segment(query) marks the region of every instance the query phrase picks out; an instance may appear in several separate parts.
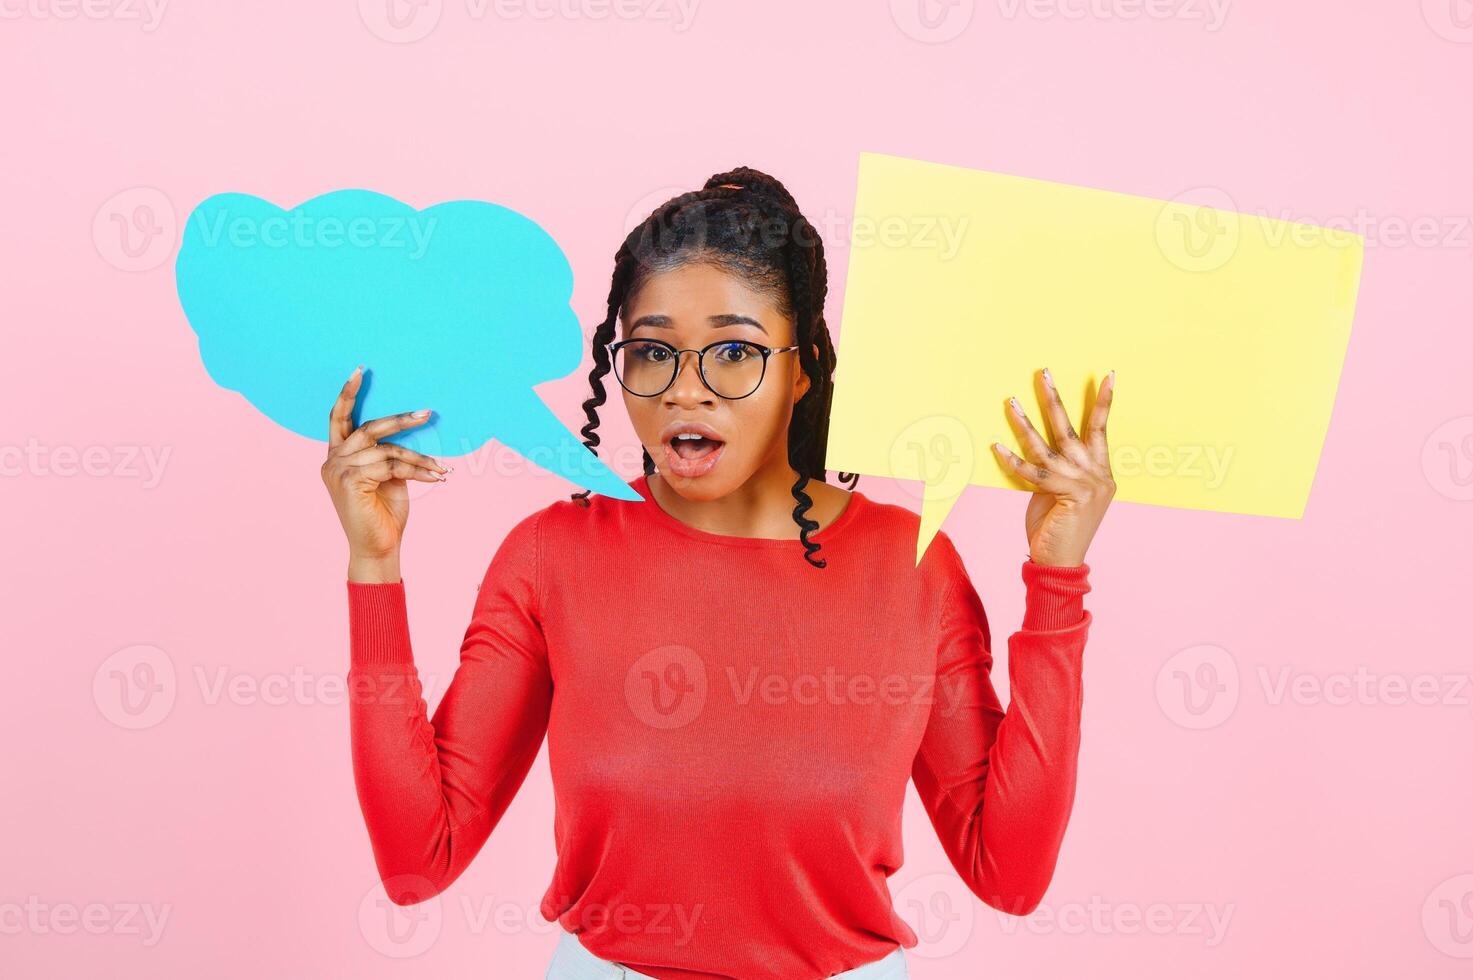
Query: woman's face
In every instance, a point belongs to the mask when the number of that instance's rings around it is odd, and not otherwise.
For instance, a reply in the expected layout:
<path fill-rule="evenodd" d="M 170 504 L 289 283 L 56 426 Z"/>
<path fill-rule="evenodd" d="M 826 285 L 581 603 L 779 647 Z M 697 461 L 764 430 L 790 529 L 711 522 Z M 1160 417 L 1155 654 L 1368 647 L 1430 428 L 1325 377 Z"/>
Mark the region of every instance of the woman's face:
<path fill-rule="evenodd" d="M 702 382 L 694 353 L 682 353 L 676 381 L 658 396 L 641 397 L 621 388 L 634 429 L 667 484 L 689 500 L 716 500 L 744 485 L 756 473 L 770 467 L 787 469 L 787 432 L 794 404 L 810 386 L 795 350 L 769 356 L 761 385 L 745 398 L 729 399 L 718 396 Z M 697 262 L 651 275 L 629 302 L 621 339 L 659 339 L 679 349 L 701 349 L 715 341 L 743 340 L 774 348 L 795 344 L 795 323 L 778 312 L 772 296 L 749 287 L 743 280 L 709 263 Z M 674 439 L 678 430 L 695 425 L 706 438 L 694 442 Z M 715 351 L 708 358 L 708 373 L 714 370 Z"/>

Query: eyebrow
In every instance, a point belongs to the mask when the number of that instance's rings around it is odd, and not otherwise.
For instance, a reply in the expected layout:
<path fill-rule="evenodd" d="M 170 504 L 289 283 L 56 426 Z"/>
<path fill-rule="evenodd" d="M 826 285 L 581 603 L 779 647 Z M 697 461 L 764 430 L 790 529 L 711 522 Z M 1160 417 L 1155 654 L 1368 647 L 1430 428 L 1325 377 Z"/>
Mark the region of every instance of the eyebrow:
<path fill-rule="evenodd" d="M 719 327 L 738 325 L 753 325 L 766 334 L 765 327 L 757 320 L 748 316 L 737 314 L 720 314 L 707 317 L 710 326 Z M 642 326 L 657 328 L 673 328 L 673 323 L 670 317 L 665 315 L 650 314 L 638 318 L 628 328 L 630 333 Z"/>

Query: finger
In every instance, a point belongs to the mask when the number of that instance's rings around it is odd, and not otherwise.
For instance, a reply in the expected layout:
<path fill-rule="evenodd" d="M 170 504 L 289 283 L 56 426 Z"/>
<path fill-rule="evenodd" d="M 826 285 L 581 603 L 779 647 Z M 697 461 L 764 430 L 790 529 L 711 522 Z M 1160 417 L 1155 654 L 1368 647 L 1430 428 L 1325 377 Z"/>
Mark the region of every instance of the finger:
<path fill-rule="evenodd" d="M 1018 456 L 1001 444 L 994 442 L 991 446 L 1006 467 L 1026 482 L 1039 489 L 1054 492 L 1067 480 L 1048 466 L 1026 460 Z"/>
<path fill-rule="evenodd" d="M 1044 437 L 1037 431 L 1016 397 L 1011 397 L 1009 401 L 1011 423 L 1017 431 L 1027 459 L 1034 463 L 1069 473 L 1078 473 L 1078 467 L 1050 445 Z"/>
<path fill-rule="evenodd" d="M 1095 461 L 1104 468 L 1105 473 L 1110 473 L 1110 464 L 1106 431 L 1106 424 L 1112 403 L 1115 386 L 1115 371 L 1111 370 L 1099 387 L 1086 427 L 1084 441 Z"/>
<path fill-rule="evenodd" d="M 367 487 L 376 486 L 392 479 L 411 480 L 423 482 L 441 482 L 445 479 L 443 475 L 402 460 L 394 459 L 386 459 L 360 466 L 350 467 L 345 470 L 345 479 L 352 485 Z"/>
<path fill-rule="evenodd" d="M 1063 405 L 1050 372 L 1045 368 L 1042 373 L 1043 387 L 1043 404 L 1046 418 L 1052 431 L 1054 443 L 1062 454 L 1082 464 L 1089 462 L 1089 456 Z"/>
<path fill-rule="evenodd" d="M 341 390 L 330 411 L 329 428 L 329 450 L 339 447 L 352 433 L 352 413 L 355 406 L 358 392 L 361 386 L 362 365 L 358 365 Z"/>
<path fill-rule="evenodd" d="M 378 418 L 360 425 L 337 450 L 339 455 L 347 455 L 376 444 L 379 440 L 393 434 L 424 423 L 430 418 L 431 410 L 424 409 L 414 412 L 407 412 Z"/>
<path fill-rule="evenodd" d="M 400 459 L 419 467 L 442 473 L 449 473 L 452 468 L 446 467 L 433 458 L 394 443 L 378 443 L 367 448 L 343 457 L 341 463 L 348 466 L 359 466 L 385 459 Z"/>

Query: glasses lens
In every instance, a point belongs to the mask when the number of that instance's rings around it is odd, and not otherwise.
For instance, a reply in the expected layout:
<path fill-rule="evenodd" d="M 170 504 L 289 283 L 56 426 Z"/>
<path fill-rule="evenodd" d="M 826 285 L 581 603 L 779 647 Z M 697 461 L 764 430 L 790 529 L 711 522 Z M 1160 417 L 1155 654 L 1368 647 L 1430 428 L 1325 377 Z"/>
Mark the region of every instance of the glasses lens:
<path fill-rule="evenodd" d="M 613 367 L 620 382 L 634 394 L 651 396 L 659 393 L 669 385 L 678 361 L 677 357 L 670 348 L 656 342 L 636 340 L 619 347 L 614 356 Z"/>
<path fill-rule="evenodd" d="M 745 397 L 755 391 L 763 378 L 764 360 L 760 348 L 747 342 L 733 341 L 710 348 L 705 352 L 703 364 L 706 379 L 715 393 L 723 397 L 732 399 Z"/>

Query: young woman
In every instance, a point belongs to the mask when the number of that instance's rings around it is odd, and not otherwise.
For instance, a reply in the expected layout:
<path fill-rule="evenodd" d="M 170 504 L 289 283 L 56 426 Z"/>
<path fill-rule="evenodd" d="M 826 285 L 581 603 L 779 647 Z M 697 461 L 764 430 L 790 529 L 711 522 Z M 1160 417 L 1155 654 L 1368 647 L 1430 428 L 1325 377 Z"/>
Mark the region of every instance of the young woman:
<path fill-rule="evenodd" d="M 564 928 L 546 977 L 678 980 L 890 980 L 907 976 L 903 950 L 918 939 L 892 907 L 886 879 L 902 864 L 900 810 L 911 779 L 953 866 L 980 900 L 1015 915 L 1033 910 L 1051 879 L 1074 797 L 1081 705 L 1081 658 L 1089 627 L 1086 551 L 1113 495 L 1105 432 L 1114 374 L 1102 384 L 1083 436 L 1075 432 L 1045 369 L 1042 384 L 1051 441 L 1011 402 L 1026 460 L 995 446 L 1007 466 L 1037 488 L 1027 509 L 1026 614 L 1009 641 L 1010 707 L 1004 712 L 991 682 L 992 642 L 984 609 L 950 537 L 939 533 L 916 567 L 917 514 L 826 483 L 825 446 L 835 357 L 823 316 L 827 279 L 822 243 L 779 181 L 740 167 L 662 205 L 619 248 L 605 321 L 596 330 L 584 442 L 594 452 L 605 377 L 612 371 L 645 453 L 637 503 L 581 492 L 520 519 L 493 555 L 477 597 L 455 676 L 431 721 L 414 666 L 398 555 L 407 513 L 406 480 L 444 480 L 449 470 L 431 458 L 379 440 L 425 421 L 424 411 L 351 424 L 362 372 L 350 377 L 333 408 L 325 479 L 349 541 L 353 771 L 379 874 L 394 903 L 418 903 L 446 889 L 475 857 L 518 790 L 546 734 L 555 793 L 557 866 L 540 911 Z"/>

